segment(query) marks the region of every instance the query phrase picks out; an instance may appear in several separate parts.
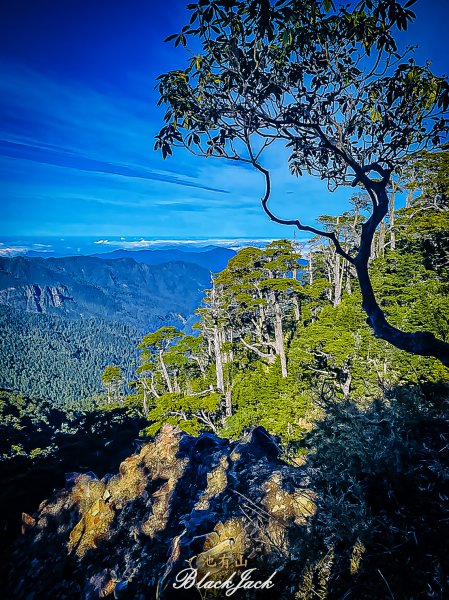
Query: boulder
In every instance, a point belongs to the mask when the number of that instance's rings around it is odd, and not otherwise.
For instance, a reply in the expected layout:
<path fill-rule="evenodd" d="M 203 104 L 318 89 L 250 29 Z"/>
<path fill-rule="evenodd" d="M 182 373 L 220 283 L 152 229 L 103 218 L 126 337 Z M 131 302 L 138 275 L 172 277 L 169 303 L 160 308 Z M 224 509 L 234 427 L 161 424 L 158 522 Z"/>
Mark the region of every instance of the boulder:
<path fill-rule="evenodd" d="M 194 589 L 176 589 L 175 585 L 186 569 L 192 569 L 197 582 L 205 578 L 213 585 L 228 579 L 238 581 L 246 569 L 254 569 L 250 578 L 262 582 L 272 576 L 277 598 L 290 598 L 298 577 L 288 565 L 294 552 L 295 538 L 299 529 L 306 528 L 315 511 L 314 495 L 302 487 L 303 475 L 300 468 L 289 465 L 280 460 L 276 441 L 262 428 L 257 428 L 246 441 L 230 442 L 209 434 L 192 437 L 167 424 L 154 440 L 142 445 L 139 452 L 125 459 L 121 464 L 117 474 L 99 479 L 93 474 L 70 474 L 65 487 L 41 504 L 37 513 L 24 516 L 22 537 L 13 548 L 4 578 L 8 597 L 21 598 L 157 598 L 163 600 L 201 597 Z M 246 589 L 236 593 L 235 598 L 256 599 L 271 598 L 274 590 L 268 589 Z M 216 590 L 216 597 L 226 597 L 224 590 Z"/>

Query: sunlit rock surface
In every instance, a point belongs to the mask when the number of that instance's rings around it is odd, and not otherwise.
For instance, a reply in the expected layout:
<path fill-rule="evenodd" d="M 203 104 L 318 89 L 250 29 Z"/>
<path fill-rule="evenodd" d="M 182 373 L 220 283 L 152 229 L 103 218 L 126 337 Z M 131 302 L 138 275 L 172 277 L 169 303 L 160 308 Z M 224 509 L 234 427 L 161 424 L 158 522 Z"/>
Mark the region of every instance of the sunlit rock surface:
<path fill-rule="evenodd" d="M 273 578 L 274 588 L 263 590 L 242 590 L 233 594 L 234 598 L 293 598 L 299 575 L 293 567 L 297 542 L 315 511 L 314 497 L 300 468 L 291 467 L 279 459 L 275 441 L 260 427 L 241 441 L 232 443 L 209 434 L 194 438 L 166 425 L 154 441 L 141 446 L 140 452 L 122 461 L 118 474 L 107 475 L 100 480 L 93 474 L 71 474 L 66 487 L 41 504 L 36 515 L 24 515 L 21 538 L 13 549 L 6 588 L 10 598 L 180 598 L 192 599 L 201 597 L 195 589 L 176 589 L 172 586 L 181 570 L 195 568 L 198 581 L 206 575 L 215 581 L 224 580 L 234 573 L 235 581 L 247 569 L 254 569 L 251 579 L 264 581 L 277 570 Z M 208 591 L 206 597 L 227 597 L 222 589 L 214 596 Z"/>

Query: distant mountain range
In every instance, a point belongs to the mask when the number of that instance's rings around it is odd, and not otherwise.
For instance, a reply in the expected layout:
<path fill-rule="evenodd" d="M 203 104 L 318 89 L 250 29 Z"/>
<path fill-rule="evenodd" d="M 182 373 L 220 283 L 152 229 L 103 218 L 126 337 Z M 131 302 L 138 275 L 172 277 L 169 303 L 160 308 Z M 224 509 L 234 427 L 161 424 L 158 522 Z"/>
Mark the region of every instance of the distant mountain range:
<path fill-rule="evenodd" d="M 101 391 L 101 374 L 106 365 L 115 364 L 122 367 L 127 381 L 133 380 L 135 367 L 129 368 L 138 361 L 137 345 L 144 335 L 164 325 L 172 325 L 189 333 L 195 320 L 194 310 L 199 306 L 204 290 L 210 286 L 210 270 L 189 262 L 165 262 L 161 264 L 148 264 L 129 258 L 101 258 L 89 256 L 76 256 L 61 258 L 17 257 L 0 259 L 0 386 L 37 397 L 50 399 L 55 405 L 84 402 Z"/>
<path fill-rule="evenodd" d="M 72 319 L 95 317 L 129 324 L 141 330 L 149 331 L 166 322 L 182 328 L 189 322 L 203 295 L 203 291 L 210 285 L 210 273 L 208 269 L 189 262 L 171 262 L 151 265 L 128 258 L 107 259 L 95 257 L 78 256 L 74 257 L 42 259 L 26 257 L 0 258 L 0 303 L 22 311 L 57 315 Z"/>
<path fill-rule="evenodd" d="M 140 237 L 113 237 L 106 239 L 89 236 L 70 236 L 66 238 L 61 238 L 57 236 L 40 237 L 30 236 L 17 237 L 9 236 L 0 236 L 0 256 L 6 257 L 25 256 L 47 258 L 56 258 L 72 256 L 93 256 L 118 250 L 125 250 L 131 252 L 137 252 L 142 250 L 153 251 L 159 251 L 176 250 L 188 253 L 202 253 L 217 249 L 223 249 L 236 252 L 245 247 L 250 246 L 260 248 L 265 247 L 272 239 L 253 238 L 205 239 L 178 239 L 173 240 L 153 238 L 144 239 Z"/>
<path fill-rule="evenodd" d="M 93 256 L 104 260 L 117 259 L 133 259 L 139 263 L 144 263 L 150 265 L 155 265 L 170 262 L 179 261 L 191 264 L 195 264 L 212 272 L 219 272 L 225 268 L 228 262 L 236 253 L 233 249 L 210 246 L 201 251 L 195 250 L 187 251 L 176 249 L 142 250 L 134 251 L 119 249 L 108 253 L 94 254 Z"/>

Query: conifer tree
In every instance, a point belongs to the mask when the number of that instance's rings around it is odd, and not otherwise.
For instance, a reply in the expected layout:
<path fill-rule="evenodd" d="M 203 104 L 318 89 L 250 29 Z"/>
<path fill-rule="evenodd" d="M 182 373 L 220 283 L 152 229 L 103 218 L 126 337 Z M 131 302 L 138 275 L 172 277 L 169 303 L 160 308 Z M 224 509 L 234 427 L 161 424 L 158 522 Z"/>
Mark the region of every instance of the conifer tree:
<path fill-rule="evenodd" d="M 369 269 L 376 232 L 388 214 L 393 177 L 399 176 L 410 154 L 439 146 L 448 132 L 449 85 L 446 78 L 435 76 L 429 65 L 419 66 L 410 55 L 411 49 L 399 53 L 395 38 L 416 17 L 410 7 L 414 0 L 402 4 L 395 0 L 361 0 L 354 4 L 337 6 L 329 0 L 283 0 L 273 3 L 268 0 L 201 0 L 189 5 L 191 20 L 180 32 L 169 37 L 178 46 L 186 46 L 190 35 L 195 45 L 185 68 L 170 71 L 159 77 L 160 104 L 166 104 L 165 123 L 156 138 L 156 146 L 166 158 L 178 145 L 202 157 L 218 157 L 251 165 L 262 175 L 265 185 L 261 206 L 272 221 L 325 237 L 334 245 L 336 253 L 353 267 L 359 282 L 363 309 L 376 336 L 403 350 L 419 355 L 436 357 L 449 366 L 449 344 L 420 329 L 410 332 L 390 324 L 376 297 L 370 277 Z M 335 232 L 305 224 L 298 215 L 288 219 L 279 218 L 269 205 L 273 183 L 264 157 L 282 143 L 290 152 L 288 164 L 293 175 L 300 176 L 306 171 L 326 181 L 331 192 L 341 186 L 362 186 L 369 199 L 369 214 L 361 229 L 360 241 L 352 253 L 346 252 Z"/>
<path fill-rule="evenodd" d="M 123 375 L 122 370 L 119 366 L 115 365 L 108 365 L 104 370 L 101 377 L 102 381 L 107 393 L 107 398 L 108 404 L 118 401 L 120 397 L 122 392 L 123 380 Z"/>

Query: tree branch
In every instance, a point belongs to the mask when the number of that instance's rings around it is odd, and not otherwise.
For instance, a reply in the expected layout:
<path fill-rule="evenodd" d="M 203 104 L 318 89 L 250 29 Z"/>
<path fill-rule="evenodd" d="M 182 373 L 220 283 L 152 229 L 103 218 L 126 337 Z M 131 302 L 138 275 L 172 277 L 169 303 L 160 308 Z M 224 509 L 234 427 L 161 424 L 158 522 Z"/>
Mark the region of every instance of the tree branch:
<path fill-rule="evenodd" d="M 268 216 L 272 221 L 282 225 L 295 226 L 298 230 L 310 232 L 316 235 L 325 237 L 331 240 L 335 247 L 339 255 L 346 259 L 349 263 L 354 264 L 354 260 L 342 247 L 335 233 L 336 232 L 327 232 L 310 226 L 304 225 L 297 219 L 282 219 L 276 216 L 269 208 L 268 203 L 271 193 L 271 181 L 269 171 L 254 160 L 253 163 L 254 167 L 265 176 L 266 190 L 261 202 L 263 209 Z"/>
<path fill-rule="evenodd" d="M 250 350 L 254 352 L 259 356 L 268 360 L 274 359 L 273 355 L 261 352 L 259 349 L 254 346 L 249 344 L 242 338 L 240 340 L 245 347 Z"/>

